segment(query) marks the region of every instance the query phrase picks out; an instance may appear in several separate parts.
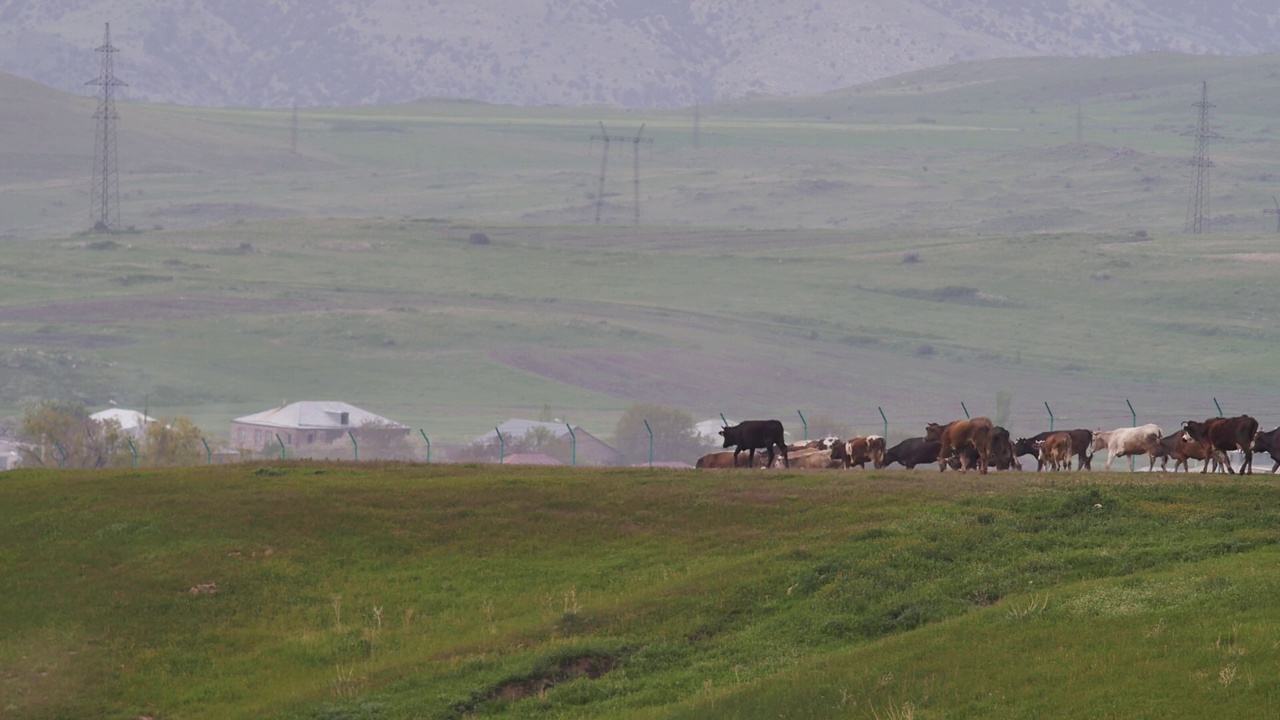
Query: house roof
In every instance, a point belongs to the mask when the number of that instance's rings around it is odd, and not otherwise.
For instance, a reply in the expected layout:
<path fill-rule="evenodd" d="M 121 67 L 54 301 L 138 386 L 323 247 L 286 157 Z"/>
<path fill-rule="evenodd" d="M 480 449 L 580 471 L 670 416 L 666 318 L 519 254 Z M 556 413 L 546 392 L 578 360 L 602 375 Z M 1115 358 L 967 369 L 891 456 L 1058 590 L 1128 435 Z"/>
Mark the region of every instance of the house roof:
<path fill-rule="evenodd" d="M 367 424 L 376 424 L 388 427 L 408 429 L 406 425 L 400 424 L 342 401 L 300 401 L 262 412 L 234 419 L 233 422 L 246 424 L 293 429 L 331 429 L 357 428 Z M 345 412 L 347 422 L 343 425 L 342 418 Z"/>
<path fill-rule="evenodd" d="M 110 408 L 91 414 L 89 418 L 102 422 L 113 420 L 119 423 L 121 429 L 126 431 L 140 428 L 156 420 L 138 411 L 119 408 Z"/>

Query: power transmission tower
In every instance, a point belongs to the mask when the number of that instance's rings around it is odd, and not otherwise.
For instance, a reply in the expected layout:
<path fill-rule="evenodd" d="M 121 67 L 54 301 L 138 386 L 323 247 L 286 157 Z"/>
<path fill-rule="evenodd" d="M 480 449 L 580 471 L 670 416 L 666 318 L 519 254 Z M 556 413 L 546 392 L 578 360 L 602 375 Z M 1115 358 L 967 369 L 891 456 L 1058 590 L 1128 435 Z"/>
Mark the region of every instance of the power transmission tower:
<path fill-rule="evenodd" d="M 1277 233 L 1280 233 L 1280 201 L 1273 194 L 1273 204 L 1275 205 L 1275 209 L 1264 209 L 1264 214 L 1275 214 L 1277 217 Z"/>
<path fill-rule="evenodd" d="M 1184 232 L 1196 234 L 1208 233 L 1210 229 L 1209 170 L 1214 165 L 1205 153 L 1207 141 L 1211 139 L 1219 139 L 1223 137 L 1208 128 L 1208 113 L 1210 108 L 1217 107 L 1207 101 L 1207 80 L 1202 85 L 1202 100 L 1192 106 L 1199 108 L 1199 116 L 1196 129 L 1182 135 L 1195 137 L 1195 152 L 1190 162 L 1193 169 L 1192 186 L 1184 228 Z"/>
<path fill-rule="evenodd" d="M 609 148 L 611 142 L 630 142 L 634 144 L 633 165 L 633 196 L 634 208 L 633 223 L 638 226 L 640 217 L 639 200 L 640 176 L 639 171 L 639 148 L 642 143 L 653 143 L 652 138 L 642 138 L 644 123 L 635 136 L 610 135 L 606 130 L 602 122 L 600 122 L 601 134 L 591 136 L 592 141 L 600 140 L 604 143 L 596 198 L 595 217 L 595 224 L 600 224 Z"/>
<path fill-rule="evenodd" d="M 113 68 L 113 54 L 118 50 L 111 45 L 109 23 L 106 23 L 103 45 L 95 49 L 102 54 L 99 76 L 85 84 L 101 86 L 98 108 L 92 117 L 96 120 L 94 166 L 91 193 L 91 220 L 93 231 L 104 232 L 118 229 L 120 220 L 116 142 L 116 121 L 118 117 L 114 102 L 115 88 L 127 85 L 115 78 Z"/>

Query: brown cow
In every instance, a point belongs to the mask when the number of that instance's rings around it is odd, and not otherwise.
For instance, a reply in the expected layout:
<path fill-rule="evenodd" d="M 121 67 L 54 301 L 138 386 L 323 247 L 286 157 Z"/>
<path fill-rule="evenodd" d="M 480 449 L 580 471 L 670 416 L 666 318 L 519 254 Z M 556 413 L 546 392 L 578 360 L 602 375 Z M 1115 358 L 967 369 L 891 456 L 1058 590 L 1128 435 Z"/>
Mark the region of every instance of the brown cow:
<path fill-rule="evenodd" d="M 1038 456 L 1041 464 L 1049 466 L 1051 470 L 1070 470 L 1072 450 L 1072 438 L 1067 432 L 1055 432 L 1037 443 L 1039 451 Z"/>
<path fill-rule="evenodd" d="M 883 462 L 885 450 L 883 436 L 872 436 L 852 438 L 847 441 L 837 444 L 832 448 L 831 457 L 842 462 L 844 468 L 848 469 L 855 465 L 861 468 L 865 468 L 867 462 L 871 462 L 874 467 L 879 467 Z"/>
<path fill-rule="evenodd" d="M 737 467 L 747 467 L 745 464 L 741 465 L 735 465 L 735 453 L 726 451 L 708 453 L 697 460 L 695 467 L 699 469 L 729 469 Z M 761 468 L 765 467 L 767 457 L 764 453 L 755 458 L 754 467 Z"/>
<path fill-rule="evenodd" d="M 1174 434 L 1172 445 L 1167 454 L 1175 460 L 1174 472 L 1178 471 L 1180 465 L 1185 472 L 1189 472 L 1188 462 L 1190 458 L 1203 461 L 1207 467 L 1212 462 L 1214 472 L 1219 472 L 1222 466 L 1222 461 L 1218 452 L 1204 442 L 1191 439 L 1185 431 Z M 1166 460 L 1162 460 L 1162 469 Z"/>
<path fill-rule="evenodd" d="M 1252 456 L 1254 440 L 1258 432 L 1258 422 L 1247 414 L 1230 418 L 1211 418 L 1203 422 L 1187 421 L 1182 425 L 1191 439 L 1207 442 L 1213 449 L 1226 453 L 1236 449 L 1243 452 L 1244 458 L 1240 467 L 1240 474 L 1252 474 Z M 1229 473 L 1236 474 L 1227 455 L 1226 464 Z M 1207 472 L 1208 464 L 1202 469 L 1202 473 Z"/>
<path fill-rule="evenodd" d="M 986 474 L 990 459 L 990 442 L 993 424 L 988 417 L 977 417 L 971 419 L 957 420 L 945 425 L 930 422 L 926 427 L 926 440 L 939 440 L 940 448 L 937 460 L 941 472 L 945 470 L 949 456 L 955 453 L 960 455 L 960 469 L 962 473 L 967 471 L 970 458 L 962 451 L 971 445 L 978 453 L 978 467 L 980 474 Z"/>

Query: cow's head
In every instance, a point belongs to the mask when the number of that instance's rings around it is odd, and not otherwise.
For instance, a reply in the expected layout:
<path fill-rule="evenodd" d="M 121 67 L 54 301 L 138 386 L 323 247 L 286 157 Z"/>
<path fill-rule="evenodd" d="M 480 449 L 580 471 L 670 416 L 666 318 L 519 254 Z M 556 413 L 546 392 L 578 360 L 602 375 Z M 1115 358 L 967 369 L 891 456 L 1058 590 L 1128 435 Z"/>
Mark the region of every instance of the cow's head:
<path fill-rule="evenodd" d="M 1018 438 L 1014 443 L 1013 448 L 1015 457 L 1023 455 L 1037 455 L 1036 441 L 1033 438 Z"/>
<path fill-rule="evenodd" d="M 941 440 L 942 433 L 946 426 L 941 424 L 929 422 L 926 426 L 925 440 L 932 442 Z"/>
<path fill-rule="evenodd" d="M 1198 441 L 1203 438 L 1205 427 L 1205 423 L 1194 421 L 1187 421 L 1183 423 L 1183 429 L 1186 435 L 1192 440 Z"/>

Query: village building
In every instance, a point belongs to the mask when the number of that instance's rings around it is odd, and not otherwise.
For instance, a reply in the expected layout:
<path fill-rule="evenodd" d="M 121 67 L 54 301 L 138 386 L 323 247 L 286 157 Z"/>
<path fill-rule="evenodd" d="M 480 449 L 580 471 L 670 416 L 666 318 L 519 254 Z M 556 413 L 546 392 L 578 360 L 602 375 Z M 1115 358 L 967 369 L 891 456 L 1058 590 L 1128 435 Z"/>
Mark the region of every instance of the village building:
<path fill-rule="evenodd" d="M 122 432 L 133 438 L 138 439 L 144 437 L 146 433 L 146 428 L 149 424 L 154 423 L 155 419 L 135 410 L 114 407 L 90 414 L 91 419 L 103 423 L 113 421 L 118 424 Z"/>
<path fill-rule="evenodd" d="M 230 442 L 235 447 L 252 449 L 282 443 L 287 447 L 327 446 L 340 442 L 350 442 L 349 432 L 362 442 L 368 441 L 372 444 L 385 445 L 409 436 L 409 427 L 341 401 L 300 401 L 232 420 L 230 426 Z"/>

